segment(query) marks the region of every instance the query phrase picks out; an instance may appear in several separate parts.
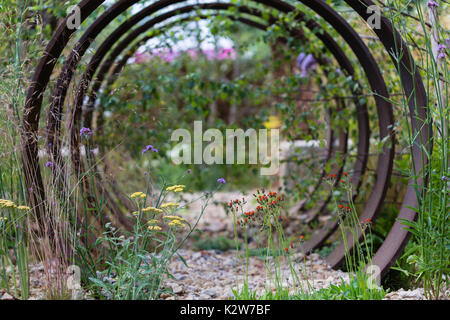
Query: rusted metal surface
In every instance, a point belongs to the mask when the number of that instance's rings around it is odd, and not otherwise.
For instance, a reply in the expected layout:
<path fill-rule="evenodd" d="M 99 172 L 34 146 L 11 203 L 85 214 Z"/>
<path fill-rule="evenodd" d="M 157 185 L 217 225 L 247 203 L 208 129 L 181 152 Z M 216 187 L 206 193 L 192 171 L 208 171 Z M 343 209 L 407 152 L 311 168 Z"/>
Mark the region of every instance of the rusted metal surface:
<path fill-rule="evenodd" d="M 378 158 L 376 173 L 376 180 L 360 218 L 375 220 L 386 193 L 391 175 L 394 153 L 394 143 L 392 106 L 388 102 L 389 95 L 380 70 L 369 50 L 359 36 L 343 18 L 324 2 L 320 0 L 300 1 L 317 13 L 337 31 L 352 49 L 367 77 L 371 90 L 377 93 L 375 97 L 378 115 L 380 138 L 388 137 L 391 142 L 384 147 Z M 38 147 L 38 128 L 43 96 L 53 70 L 74 29 L 69 29 L 64 21 L 50 41 L 35 71 L 24 108 L 22 140 L 23 144 L 23 163 L 29 203 L 35 208 L 38 218 L 42 220 L 45 210 L 45 194 L 37 155 Z M 409 102 L 413 132 L 417 139 L 413 149 L 416 170 L 419 173 L 428 159 L 421 147 L 431 150 L 431 129 L 425 121 L 427 112 L 425 91 L 418 70 L 407 70 L 413 67 L 414 63 L 404 42 L 386 18 L 382 18 L 381 28 L 375 31 L 381 42 L 389 53 L 401 49 L 403 53 L 401 63 L 395 65 L 399 70 L 406 95 L 414 97 Z M 65 97 L 75 69 L 81 58 L 99 33 L 115 18 L 138 1 L 134 0 L 119 0 L 91 24 L 71 52 L 56 83 L 48 119 L 48 149 L 58 164 L 62 161 L 58 157 L 60 146 L 59 135 L 61 118 Z M 382 246 L 375 255 L 374 264 L 378 265 L 384 274 L 390 267 L 403 249 L 410 236 L 397 220 Z M 358 126 L 362 133 L 358 143 L 358 152 L 352 183 L 358 187 L 361 183 L 361 176 L 367 163 L 367 153 L 358 153 L 363 150 L 368 150 L 369 131 L 363 129 L 368 127 L 367 112 L 362 105 L 356 114 L 361 116 Z M 71 113 L 72 146 L 73 158 L 76 170 L 80 170 L 78 147 L 80 142 L 78 132 L 75 128 L 80 123 L 82 100 L 95 71 L 85 77 L 77 93 L 77 103 Z M 415 212 L 407 207 L 417 207 L 416 190 L 420 192 L 424 180 L 410 181 L 398 218 L 414 220 L 416 216 Z M 320 33 L 316 35 L 334 56 L 342 68 L 353 75 L 353 67 L 341 49 L 328 33 Z M 305 15 L 290 5 L 278 0 L 259 0 L 253 2 L 263 4 L 285 13 L 296 10 L 298 19 L 305 19 Z M 151 5 L 137 14 L 136 22 L 147 16 L 151 10 L 156 11 L 182 1 L 173 1 L 162 0 Z M 85 0 L 78 5 L 81 12 L 82 22 L 104 1 L 98 0 Z M 368 0 L 355 1 L 345 0 L 360 16 L 367 19 L 366 7 L 374 4 Z M 334 250 L 327 259 L 332 266 L 338 266 L 344 259 L 344 249 L 342 245 Z M 313 238 L 315 245 L 327 237 L 335 226 L 331 225 Z M 130 30 L 133 24 L 122 26 L 112 32 L 116 38 Z M 111 46 L 98 51 L 100 59 L 94 61 L 87 71 L 95 64 L 96 69 Z M 313 28 L 319 25 L 313 21 L 306 21 L 306 27 Z M 348 234 L 348 241 L 352 249 L 355 239 Z M 249 13 L 255 14 L 252 8 Z M 137 32 L 135 37 L 141 33 Z"/>
<path fill-rule="evenodd" d="M 100 47 L 104 50 L 98 50 L 91 60 L 91 62 L 88 66 L 87 70 L 83 76 L 81 83 L 77 91 L 77 98 L 75 104 L 75 110 L 69 113 L 72 118 L 71 123 L 73 124 L 71 128 L 72 145 L 72 160 L 77 173 L 79 174 L 84 171 L 81 169 L 82 165 L 80 160 L 78 130 L 77 123 L 79 123 L 82 107 L 83 95 L 86 90 L 86 85 L 90 82 L 86 79 L 91 79 L 94 72 L 106 52 L 106 48 L 111 48 L 114 42 L 119 38 L 121 34 L 126 32 L 131 24 L 128 20 L 123 25 L 128 28 L 120 28 L 122 33 L 114 32 Z M 119 55 L 126 45 L 132 42 L 136 36 L 145 31 L 155 24 L 171 17 L 177 14 L 180 14 L 194 10 L 196 6 L 187 6 L 162 15 L 148 22 L 135 30 L 129 35 L 124 40 L 111 54 L 113 56 Z M 231 6 L 229 4 L 205 4 L 202 8 L 209 9 L 226 9 Z M 342 70 L 348 70 L 349 62 L 341 50 L 341 54 L 336 58 L 347 63 L 341 63 Z M 241 6 L 240 11 L 249 14 L 257 14 L 258 17 L 261 17 L 261 13 L 254 9 L 249 9 Z M 319 214 L 331 197 L 330 193 L 326 200 L 321 202 L 319 208 L 314 211 L 313 215 Z M 343 153 L 346 145 L 346 136 L 340 134 L 340 152 Z M 366 153 L 363 149 L 358 149 L 359 159 L 364 157 Z M 332 38 L 327 35 L 325 39 L 337 48 L 337 44 L 333 42 Z M 322 238 L 321 245 L 330 234 L 322 232 Z M 151 5 L 152 10 L 144 9 L 145 13 L 152 13 L 156 5 Z M 311 27 L 318 27 L 313 21 L 307 24 Z M 114 59 L 108 59 L 105 64 L 110 65 Z M 107 68 L 103 68 L 98 75 L 103 75 Z M 338 175 L 342 172 L 341 168 L 337 169 Z M 368 126 L 363 126 L 363 130 L 368 130 Z M 92 39 L 93 35 L 84 37 Z M 358 105 L 358 100 L 356 97 L 355 104 Z M 135 16 L 142 18 L 140 13 Z M 340 49 L 335 49 L 334 52 L 339 52 Z M 72 63 L 69 59 L 68 64 Z M 254 21 L 252 25 L 256 26 Z M 88 185 L 87 182 L 82 185 Z M 247 23 L 251 23 L 249 20 Z"/>
<path fill-rule="evenodd" d="M 174 11 L 168 12 L 149 21 L 133 31 L 122 41 L 115 47 L 101 66 L 95 79 L 89 96 L 89 102 L 82 107 L 86 110 L 84 118 L 84 126 L 91 127 L 92 114 L 97 93 L 100 89 L 101 84 L 108 71 L 115 60 L 130 43 L 140 34 L 146 31 L 157 23 L 170 18 L 178 14 L 186 13 L 192 11 L 196 8 L 201 9 L 205 9 L 224 10 L 235 6 L 231 4 L 215 3 L 210 4 L 201 4 L 194 6 L 188 6 L 176 9 Z M 106 54 L 106 48 L 111 48 L 120 34 L 115 33 L 103 42 L 92 58 L 82 79 L 92 79 L 100 60 L 102 60 Z M 355 197 L 359 189 L 361 173 L 365 167 L 365 160 L 367 157 L 367 151 L 362 148 L 368 146 L 368 139 L 366 144 L 360 144 L 360 148 L 358 148 L 357 162 L 358 166 L 354 168 Z M 331 191 L 324 201 L 323 199 L 313 210 L 308 211 L 308 215 L 312 221 L 326 206 L 331 198 Z M 345 155 L 347 150 L 347 135 L 342 129 L 338 136 L 339 146 L 337 152 L 342 155 Z M 333 152 L 333 144 L 334 134 L 331 128 L 327 134 L 327 154 L 325 159 L 326 164 L 330 160 Z M 358 125 L 365 131 L 369 130 L 368 122 L 366 113 L 357 112 L 358 116 L 358 120 L 363 123 Z M 324 166 L 318 180 L 308 198 L 312 197 L 321 185 L 324 176 L 331 172 L 325 172 L 325 166 Z M 261 13 L 257 10 L 250 10 L 245 7 L 238 7 L 241 12 L 254 15 L 260 18 L 262 17 Z M 366 111 L 366 107 L 359 107 L 358 91 L 351 89 L 355 97 L 354 102 L 358 110 L 362 109 Z M 343 169 L 333 165 L 331 173 L 337 175 L 338 182 Z M 77 96 L 75 102 L 75 106 L 80 106 L 86 97 L 82 94 Z M 319 63 L 324 64 L 329 63 L 323 59 L 316 57 Z M 144 41 L 140 40 L 133 47 L 137 49 Z M 343 70 L 354 72 L 346 67 L 349 63 L 342 65 Z M 369 133 L 361 132 L 361 137 L 369 137 Z M 80 85 L 77 92 L 87 92 Z M 121 66 L 126 63 L 127 58 L 118 64 Z M 272 23 L 276 23 L 276 19 L 274 18 L 268 20 Z M 292 32 L 294 36 L 304 36 L 297 33 Z M 266 30 L 267 27 L 259 26 L 260 29 Z M 144 37 L 146 42 L 150 37 Z M 345 56 L 341 50 L 340 56 Z M 99 115 L 99 119 L 102 119 L 102 115 Z M 295 210 L 301 210 L 300 206 Z M 252 26 L 256 27 L 254 21 Z M 252 23 L 246 20 L 247 24 Z M 128 21 L 124 24 L 129 25 Z M 80 83 L 84 84 L 85 80 Z"/>
<path fill-rule="evenodd" d="M 117 45 L 101 67 L 93 86 L 88 105 L 88 113 L 92 112 L 94 102 L 95 102 L 96 93 L 100 88 L 101 82 L 116 58 L 139 34 L 145 32 L 155 24 L 162 21 L 161 16 L 168 20 L 177 13 L 180 14 L 193 10 L 193 6 L 187 6 L 162 15 L 149 21 L 129 34 L 122 42 Z M 367 160 L 369 129 L 366 106 L 359 106 L 359 98 L 355 98 L 355 103 L 357 110 L 358 125 L 361 130 L 361 134 L 358 143 L 358 151 L 357 158 L 353 172 L 353 177 L 352 181 L 357 191 L 361 183 L 361 176 L 364 171 Z M 353 74 L 353 69 L 350 62 L 343 52 L 332 39 L 329 35 L 324 43 L 331 43 L 334 47 L 333 51 L 342 69 L 347 71 L 349 74 Z M 315 241 L 306 242 L 305 246 L 308 250 L 317 248 L 324 243 L 327 238 L 331 235 L 330 228 L 326 227 L 314 237 Z M 94 71 L 98 66 L 98 61 L 102 59 L 106 52 L 100 50 L 95 53 L 87 70 L 83 78 L 87 78 L 92 79 Z M 327 205 L 331 198 L 331 190 L 326 199 L 320 202 L 318 206 L 309 212 L 310 219 L 315 218 Z M 231 7 L 231 4 L 217 4 L 197 5 L 197 8 L 208 9 L 223 10 Z M 341 132 L 339 136 L 339 148 L 338 152 L 345 155 L 347 139 L 347 134 Z M 117 38 L 117 33 L 114 37 L 108 37 L 99 48 L 108 48 L 112 46 Z M 254 9 L 250 11 L 248 8 L 240 7 L 241 12 L 243 12 L 261 17 L 261 13 Z M 332 174 L 336 174 L 338 182 L 342 173 L 342 168 L 334 167 Z M 81 104 L 84 99 L 83 95 L 78 96 L 75 104 L 81 111 Z M 119 62 L 120 68 L 126 63 L 127 58 Z M 137 49 L 143 41 L 139 41 L 133 47 Z M 311 28 L 319 26 L 311 22 L 308 24 Z M 82 88 L 79 88 L 77 92 L 86 91 Z M 266 27 L 259 26 L 260 29 L 266 30 Z M 88 120 L 93 116 L 89 115 L 85 118 Z M 89 122 L 85 122 L 85 126 L 90 126 Z M 358 96 L 359 92 L 355 92 L 355 96 Z M 270 22 L 275 23 L 275 18 Z M 144 40 L 150 39 L 145 36 Z M 254 27 L 259 27 L 254 23 Z M 325 176 L 323 172 L 321 178 Z M 320 184 L 318 182 L 316 189 Z M 130 53 L 126 57 L 130 57 Z"/>

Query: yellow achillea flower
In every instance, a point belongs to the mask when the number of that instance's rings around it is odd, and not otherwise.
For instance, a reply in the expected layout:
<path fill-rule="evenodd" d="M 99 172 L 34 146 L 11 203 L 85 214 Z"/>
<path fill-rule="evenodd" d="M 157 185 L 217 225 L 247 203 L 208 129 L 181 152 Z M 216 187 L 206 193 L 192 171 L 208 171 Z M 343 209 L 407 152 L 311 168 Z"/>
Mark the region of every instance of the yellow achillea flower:
<path fill-rule="evenodd" d="M 167 186 L 166 191 L 171 191 L 178 192 L 183 191 L 183 190 L 185 187 L 185 185 L 176 185 L 172 186 L 168 187 Z"/>
<path fill-rule="evenodd" d="M 159 223 L 159 221 L 155 219 L 152 219 L 147 222 L 149 224 L 155 224 Z"/>
<path fill-rule="evenodd" d="M 162 229 L 161 227 L 157 226 L 148 226 L 148 229 L 152 231 L 161 231 Z"/>
<path fill-rule="evenodd" d="M 160 213 L 164 212 L 160 209 L 153 207 L 148 207 L 141 210 L 144 212 L 150 212 Z"/>
<path fill-rule="evenodd" d="M 168 203 L 164 203 L 166 204 L 161 205 L 161 208 L 165 208 L 173 206 L 176 207 L 180 206 L 176 203 L 170 202 Z"/>
<path fill-rule="evenodd" d="M 176 220 L 171 220 L 173 221 L 169 223 L 169 226 L 174 227 L 179 227 L 184 228 L 185 226 L 186 225 L 179 220 L 175 219 Z"/>
<path fill-rule="evenodd" d="M 17 209 L 23 211 L 27 211 L 31 210 L 31 208 L 27 206 L 18 206 Z"/>
<path fill-rule="evenodd" d="M 136 198 L 140 197 L 141 198 L 145 198 L 146 195 L 142 192 L 136 192 L 132 194 L 131 193 L 130 198 Z"/>
<path fill-rule="evenodd" d="M 0 221 L 3 221 L 1 220 L 6 221 L 9 219 L 6 217 L 0 217 Z"/>
<path fill-rule="evenodd" d="M 183 221 L 187 221 L 183 218 L 178 216 L 173 216 L 167 215 L 169 216 L 164 216 L 163 219 L 176 220 Z"/>
<path fill-rule="evenodd" d="M 5 208 L 17 207 L 16 206 L 12 201 L 4 199 L 0 199 L 0 207 Z"/>

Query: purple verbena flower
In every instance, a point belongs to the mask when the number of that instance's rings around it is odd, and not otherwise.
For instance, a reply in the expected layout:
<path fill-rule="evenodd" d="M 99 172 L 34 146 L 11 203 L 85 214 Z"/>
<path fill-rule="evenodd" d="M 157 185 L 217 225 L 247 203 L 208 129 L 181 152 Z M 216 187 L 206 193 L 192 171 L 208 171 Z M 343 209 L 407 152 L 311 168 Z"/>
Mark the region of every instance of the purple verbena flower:
<path fill-rule="evenodd" d="M 311 70 L 315 69 L 317 63 L 315 59 L 312 54 L 306 54 L 302 52 L 297 58 L 296 62 L 298 67 L 301 71 L 301 77 L 306 77 Z"/>
<path fill-rule="evenodd" d="M 428 0 L 427 5 L 429 8 L 433 7 L 437 7 L 439 6 L 437 2 L 435 1 L 429 1 Z"/>
<path fill-rule="evenodd" d="M 449 179 L 445 176 L 442 176 L 441 180 L 442 178 L 442 181 L 446 181 Z"/>
<path fill-rule="evenodd" d="M 445 52 L 442 52 L 438 54 L 437 58 L 440 60 L 444 59 L 446 55 Z"/>
<path fill-rule="evenodd" d="M 81 128 L 80 132 L 80 136 L 82 136 L 83 138 L 83 136 L 87 138 L 88 137 L 91 135 L 92 135 L 91 129 L 89 128 L 84 127 L 82 128 Z"/>
<path fill-rule="evenodd" d="M 46 167 L 53 168 L 54 165 L 53 162 L 49 161 L 45 164 Z"/>
<path fill-rule="evenodd" d="M 222 178 L 220 178 L 216 181 L 222 184 L 226 184 L 226 180 Z"/>
<path fill-rule="evenodd" d="M 297 66 L 299 68 L 301 68 L 302 63 L 306 55 L 302 52 L 298 55 L 298 56 L 296 60 Z"/>
<path fill-rule="evenodd" d="M 159 152 L 158 149 L 154 148 L 153 149 L 152 151 L 155 153 L 158 153 Z"/>
<path fill-rule="evenodd" d="M 191 169 L 189 169 L 185 172 L 188 174 L 191 173 Z"/>
<path fill-rule="evenodd" d="M 437 49 L 438 52 L 445 51 L 446 47 L 446 45 L 444 44 L 438 44 Z"/>
<path fill-rule="evenodd" d="M 153 146 L 152 145 L 148 145 L 142 150 L 142 154 L 143 154 L 150 150 L 153 150 Z"/>

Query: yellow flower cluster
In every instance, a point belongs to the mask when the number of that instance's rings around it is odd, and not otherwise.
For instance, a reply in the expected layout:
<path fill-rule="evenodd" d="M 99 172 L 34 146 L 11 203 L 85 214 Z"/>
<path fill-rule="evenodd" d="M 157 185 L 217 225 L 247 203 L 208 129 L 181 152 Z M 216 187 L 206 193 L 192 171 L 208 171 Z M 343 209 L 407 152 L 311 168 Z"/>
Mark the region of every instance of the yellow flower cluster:
<path fill-rule="evenodd" d="M 156 224 L 159 222 L 159 221 L 155 219 L 152 219 L 147 222 L 147 223 L 151 225 Z"/>
<path fill-rule="evenodd" d="M 167 219 L 172 221 L 168 224 L 171 227 L 178 227 L 183 228 L 187 225 L 183 222 L 187 222 L 186 221 L 185 219 L 178 216 L 164 216 L 163 219 Z"/>
<path fill-rule="evenodd" d="M 0 208 L 15 208 L 22 211 L 27 211 L 31 210 L 31 208 L 27 206 L 22 206 L 24 205 L 17 206 L 13 201 L 4 199 L 0 199 Z"/>
<path fill-rule="evenodd" d="M 174 220 L 168 224 L 170 225 L 168 226 L 173 227 L 177 227 L 184 228 L 185 226 L 185 224 L 178 220 Z"/>
<path fill-rule="evenodd" d="M 169 216 L 164 216 L 163 219 L 173 220 L 186 221 L 184 218 L 177 216 L 173 216 L 167 215 Z"/>
<path fill-rule="evenodd" d="M 136 192 L 132 194 L 131 193 L 130 198 L 144 198 L 147 196 L 142 192 Z"/>
<path fill-rule="evenodd" d="M 5 221 L 5 222 L 9 219 L 6 217 L 0 217 L 0 221 Z"/>
<path fill-rule="evenodd" d="M 164 208 L 173 207 L 171 206 L 176 207 L 180 206 L 176 203 L 171 202 L 167 203 L 166 203 L 162 205 L 161 204 L 161 208 Z"/>
<path fill-rule="evenodd" d="M 17 206 L 12 201 L 4 199 L 0 199 L 0 207 L 3 208 L 14 208 Z"/>
<path fill-rule="evenodd" d="M 150 212 L 160 213 L 164 212 L 160 209 L 153 207 L 146 207 L 148 208 L 143 208 L 142 211 L 145 212 Z"/>
<path fill-rule="evenodd" d="M 175 185 L 173 186 L 168 187 L 167 186 L 166 191 L 181 192 L 184 191 L 185 185 Z"/>
<path fill-rule="evenodd" d="M 17 206 L 17 209 L 23 211 L 27 211 L 31 210 L 31 208 L 27 206 Z"/>
<path fill-rule="evenodd" d="M 157 226 L 148 226 L 148 229 L 152 231 L 161 231 L 162 229 L 161 227 Z"/>

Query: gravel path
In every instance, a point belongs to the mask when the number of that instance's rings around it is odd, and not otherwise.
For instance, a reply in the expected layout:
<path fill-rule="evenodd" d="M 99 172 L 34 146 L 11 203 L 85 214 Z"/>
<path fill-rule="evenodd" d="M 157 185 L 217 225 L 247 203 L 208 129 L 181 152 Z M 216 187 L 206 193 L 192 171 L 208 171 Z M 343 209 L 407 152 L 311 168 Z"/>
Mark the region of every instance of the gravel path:
<path fill-rule="evenodd" d="M 228 299 L 234 297 L 231 288 L 236 288 L 236 274 L 239 274 L 238 281 L 239 285 L 242 286 L 245 267 L 245 260 L 239 259 L 236 269 L 236 251 L 232 250 L 224 252 L 209 250 L 194 252 L 190 250 L 182 250 L 180 253 L 187 263 L 189 267 L 188 269 L 180 259 L 175 259 L 170 265 L 170 271 L 177 281 L 166 283 L 176 295 L 175 296 L 167 294 L 162 298 L 171 299 L 202 299 Z M 302 262 L 294 263 L 294 267 L 298 272 L 304 288 L 307 289 L 307 284 L 305 278 L 302 274 L 306 274 L 310 283 L 316 289 L 327 287 L 330 283 L 337 284 L 341 283 L 341 278 L 348 282 L 348 275 L 341 271 L 337 271 L 328 267 L 318 254 L 312 254 L 310 258 L 307 258 L 305 263 Z M 250 257 L 248 271 L 249 276 L 248 281 L 249 288 L 262 293 L 265 291 L 266 279 L 266 268 L 262 258 Z M 284 276 L 285 274 L 284 286 L 293 288 L 288 264 L 285 260 L 283 271 Z M 303 256 L 299 254 L 293 255 L 299 262 Z"/>
<path fill-rule="evenodd" d="M 192 250 L 195 241 L 190 238 L 179 252 L 187 263 L 188 267 L 178 258 L 173 258 L 169 266 L 169 271 L 176 279 L 166 279 L 166 286 L 172 290 L 174 294 L 163 294 L 162 298 L 168 300 L 194 300 L 229 299 L 233 297 L 232 289 L 236 288 L 236 274 L 238 274 L 237 282 L 242 286 L 245 262 L 242 257 L 236 259 L 236 250 L 221 251 L 217 250 L 204 250 L 196 251 Z M 297 252 L 292 255 L 294 262 L 294 267 L 298 272 L 302 285 L 307 288 L 306 277 L 315 290 L 328 287 L 331 283 L 337 285 L 344 281 L 348 281 L 349 275 L 341 271 L 331 269 L 319 255 L 314 253 L 305 258 L 301 253 Z M 220 235 L 233 239 L 233 232 L 232 217 L 226 215 L 222 203 L 238 198 L 242 198 L 242 193 L 234 192 L 222 192 L 215 194 L 198 225 L 202 237 L 214 238 Z M 248 282 L 250 289 L 263 293 L 266 289 L 266 267 L 261 257 L 250 257 L 248 266 L 249 274 Z M 44 269 L 42 264 L 30 266 L 31 294 L 31 299 L 45 299 L 44 290 Z M 402 289 L 388 294 L 385 299 L 390 300 L 420 300 L 425 299 L 422 288 L 406 291 Z M 180 214 L 193 224 L 201 212 L 201 202 L 197 201 L 185 209 L 181 210 Z M 282 261 L 284 279 L 283 286 L 293 288 L 287 261 Z M 14 299 L 14 297 L 4 291 L 0 290 L 0 300 Z M 184 194 L 183 198 L 188 201 L 198 198 L 202 194 Z M 448 299 L 450 290 L 444 290 L 441 299 Z M 251 200 L 252 190 L 246 196 L 246 200 Z M 255 206 L 250 201 L 247 205 L 248 209 Z"/>

